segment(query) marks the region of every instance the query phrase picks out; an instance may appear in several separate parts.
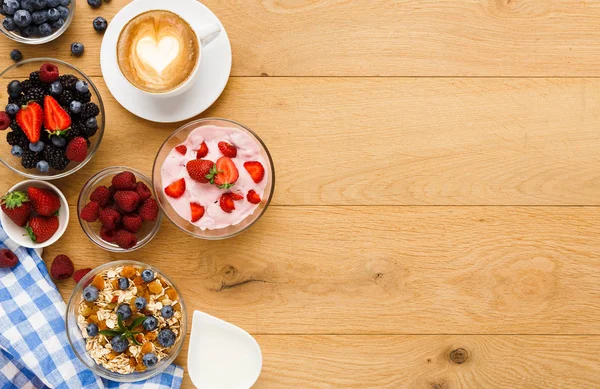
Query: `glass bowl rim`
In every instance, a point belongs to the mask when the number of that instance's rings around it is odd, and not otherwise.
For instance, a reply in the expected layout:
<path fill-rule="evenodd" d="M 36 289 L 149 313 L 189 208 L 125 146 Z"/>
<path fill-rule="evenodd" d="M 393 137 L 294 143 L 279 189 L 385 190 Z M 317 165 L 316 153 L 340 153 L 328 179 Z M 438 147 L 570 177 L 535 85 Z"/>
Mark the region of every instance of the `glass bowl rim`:
<path fill-rule="evenodd" d="M 74 353 L 81 362 L 95 374 L 107 379 L 119 382 L 135 382 L 148 379 L 159 374 L 167 368 L 177 357 L 180 353 L 187 335 L 187 312 L 185 302 L 180 290 L 174 282 L 160 270 L 154 266 L 146 263 L 134 260 L 119 260 L 117 261 L 111 261 L 100 265 L 94 268 L 89 272 L 77 283 L 72 292 L 66 305 L 65 318 L 65 330 L 69 344 Z M 133 377 L 135 373 L 126 374 L 114 373 L 116 376 L 111 376 L 102 372 L 94 360 L 94 365 L 90 366 L 78 352 L 75 347 L 69 331 L 69 323 L 68 318 L 70 314 L 70 307 L 75 303 L 74 299 L 77 291 L 81 294 L 83 293 L 84 285 L 91 280 L 93 276 L 108 268 L 129 265 L 145 267 L 149 268 L 158 273 L 174 288 L 178 295 L 181 306 L 182 318 L 181 327 L 184 331 L 180 331 L 181 336 L 179 343 L 164 363 L 164 369 L 153 371 L 146 376 L 140 378 L 130 379 L 127 377 Z M 79 327 L 75 323 L 75 330 L 80 331 Z M 116 375 L 121 376 L 119 380 Z"/>
<path fill-rule="evenodd" d="M 168 142 L 178 134 L 183 128 L 205 122 L 214 121 L 219 121 L 233 124 L 242 128 L 247 131 L 257 140 L 264 150 L 267 156 L 271 170 L 271 188 L 265 205 L 254 221 L 238 231 L 232 233 L 227 235 L 216 237 L 201 236 L 187 230 L 174 221 L 165 209 L 161 201 L 158 201 L 160 209 L 168 220 L 180 230 L 196 238 L 207 240 L 224 240 L 238 235 L 244 232 L 254 225 L 257 221 L 261 219 L 271 203 L 275 187 L 275 168 L 271 154 L 267 146 L 257 134 L 248 127 L 238 122 L 231 119 L 216 117 L 210 117 L 193 120 L 180 126 L 168 136 L 158 149 L 153 163 L 152 174 L 153 192 L 156 192 L 154 189 L 154 179 L 157 166 L 158 156 Z M 158 200 L 158 193 L 155 194 Z"/>
<path fill-rule="evenodd" d="M 0 78 L 15 68 L 31 63 L 38 62 L 54 62 L 72 69 L 81 74 L 87 83 L 91 86 L 97 97 L 102 120 L 98 127 L 98 131 L 95 136 L 97 137 L 93 149 L 89 151 L 85 160 L 69 170 L 61 173 L 49 176 L 42 176 L 28 173 L 15 168 L 12 166 L 0 156 L 0 162 L 12 171 L 20 175 L 28 178 L 49 181 L 64 178 L 78 171 L 86 165 L 93 157 L 96 153 L 102 141 L 104 133 L 106 119 L 104 105 L 99 91 L 90 78 L 81 70 L 75 66 L 64 61 L 58 59 L 47 57 L 38 57 L 20 61 L 8 67 L 1 72 L 0 73 Z"/>

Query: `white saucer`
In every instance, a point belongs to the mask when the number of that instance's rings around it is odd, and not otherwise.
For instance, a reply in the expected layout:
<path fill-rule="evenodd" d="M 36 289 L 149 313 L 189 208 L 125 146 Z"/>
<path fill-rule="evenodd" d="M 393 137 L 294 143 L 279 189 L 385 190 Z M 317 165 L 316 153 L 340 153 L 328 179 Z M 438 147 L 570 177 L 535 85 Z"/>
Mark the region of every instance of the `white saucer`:
<path fill-rule="evenodd" d="M 116 100 L 126 109 L 135 115 L 148 120 L 156 122 L 168 123 L 186 120 L 200 114 L 213 104 L 223 91 L 228 81 L 232 64 L 232 55 L 230 42 L 224 27 L 214 13 L 202 4 L 195 0 L 135 0 L 120 10 L 110 22 L 109 26 L 104 35 L 101 50 L 101 68 L 106 85 Z M 120 32 L 127 22 L 138 13 L 157 9 L 168 10 L 184 16 L 196 30 L 200 30 L 204 26 L 211 24 L 218 24 L 221 28 L 221 32 L 218 37 L 203 49 L 198 78 L 194 86 L 180 95 L 168 98 L 158 98 L 147 95 L 130 85 L 120 71 L 117 62 L 116 46 Z"/>

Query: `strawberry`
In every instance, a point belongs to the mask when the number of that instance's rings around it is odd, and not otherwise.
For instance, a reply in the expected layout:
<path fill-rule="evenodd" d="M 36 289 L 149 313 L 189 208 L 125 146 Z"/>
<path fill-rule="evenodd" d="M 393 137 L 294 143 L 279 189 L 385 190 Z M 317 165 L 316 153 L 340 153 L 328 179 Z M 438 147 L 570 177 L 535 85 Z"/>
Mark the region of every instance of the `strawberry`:
<path fill-rule="evenodd" d="M 35 102 L 30 102 L 25 106 L 24 106 L 17 112 L 16 117 L 17 124 L 21 127 L 31 143 L 35 143 L 39 141 L 43 119 L 43 111 L 41 106 Z"/>
<path fill-rule="evenodd" d="M 32 205 L 34 211 L 43 216 L 52 216 L 59 210 L 60 206 L 60 199 L 53 191 L 41 188 L 33 187 L 28 187 L 28 196 Z"/>
<path fill-rule="evenodd" d="M 222 210 L 227 213 L 231 213 L 235 208 L 234 201 L 240 200 L 244 197 L 236 193 L 228 192 L 226 193 L 225 193 L 220 197 L 219 204 Z"/>
<path fill-rule="evenodd" d="M 77 162 L 83 162 L 87 156 L 88 149 L 86 140 L 82 137 L 76 137 L 70 141 L 66 149 L 66 156 L 69 160 Z"/>
<path fill-rule="evenodd" d="M 26 229 L 32 241 L 36 243 L 42 243 L 46 241 L 52 237 L 59 228 L 59 222 L 56 216 L 47 217 L 41 216 L 33 216 L 29 221 L 26 227 Z"/>
<path fill-rule="evenodd" d="M 138 213 L 142 220 L 147 221 L 155 221 L 158 216 L 159 209 L 157 201 L 152 198 L 148 198 L 150 199 L 146 199 L 138 209 Z"/>
<path fill-rule="evenodd" d="M 73 278 L 77 284 L 87 273 L 89 273 L 92 269 L 90 268 L 83 268 L 85 269 L 81 269 L 74 272 L 73 277 Z"/>
<path fill-rule="evenodd" d="M 69 115 L 52 96 L 47 95 L 44 99 L 44 126 L 50 134 L 63 135 L 71 125 L 71 119 Z"/>
<path fill-rule="evenodd" d="M 221 152 L 225 157 L 234 158 L 237 156 L 237 148 L 233 145 L 227 142 L 222 141 L 218 143 L 218 147 Z"/>
<path fill-rule="evenodd" d="M 10 127 L 10 125 L 12 121 L 11 117 L 4 111 L 0 111 L 0 131 L 3 131 Z"/>
<path fill-rule="evenodd" d="M 51 83 L 55 81 L 59 78 L 59 70 L 57 66 L 53 64 L 49 63 L 45 63 L 40 67 L 39 74 L 39 80 L 45 83 Z"/>
<path fill-rule="evenodd" d="M 247 194 L 247 199 L 250 203 L 254 204 L 258 204 L 261 202 L 261 198 L 260 197 L 254 190 L 250 190 Z"/>
<path fill-rule="evenodd" d="M 205 210 L 203 206 L 197 203 L 193 202 L 191 204 L 190 202 L 191 216 L 191 221 L 192 223 L 196 222 L 202 218 L 205 212 Z"/>
<path fill-rule="evenodd" d="M 211 169 L 215 166 L 214 162 L 209 160 L 197 159 L 188 162 L 186 166 L 188 173 L 192 179 L 201 183 L 210 183 L 210 173 Z"/>
<path fill-rule="evenodd" d="M 182 196 L 186 189 L 186 185 L 185 180 L 186 179 L 182 178 L 172 183 L 164 189 L 165 194 L 170 197 L 174 198 L 178 198 Z"/>
<path fill-rule="evenodd" d="M 7 249 L 1 249 L 0 252 L 0 268 L 10 268 L 15 267 L 18 263 L 19 261 L 17 256 L 11 251 Z"/>
<path fill-rule="evenodd" d="M 111 208 L 104 208 L 99 213 L 99 220 L 102 225 L 106 228 L 111 230 L 115 228 L 121 221 L 121 217 L 120 213 L 115 210 Z"/>
<path fill-rule="evenodd" d="M 137 233 L 142 227 L 143 221 L 141 217 L 139 215 L 135 214 L 127 214 L 123 216 L 122 220 L 124 228 L 129 231 L 133 233 Z"/>
<path fill-rule="evenodd" d="M 136 187 L 136 191 L 140 197 L 141 201 L 145 200 L 151 197 L 152 197 L 152 193 L 146 184 L 140 181 L 141 182 L 137 182 Z"/>
<path fill-rule="evenodd" d="M 109 243 L 113 243 L 114 242 L 115 230 L 113 229 L 109 229 L 103 226 L 100 231 L 100 238 Z"/>
<path fill-rule="evenodd" d="M 104 207 L 108 205 L 111 201 L 113 195 L 106 186 L 99 186 L 94 189 L 94 190 L 90 196 L 90 200 L 96 202 L 101 206 L 99 207 Z"/>
<path fill-rule="evenodd" d="M 203 142 L 200 147 L 200 148 L 197 152 L 196 158 L 199 159 L 204 158 L 208 153 L 208 148 L 205 142 Z"/>
<path fill-rule="evenodd" d="M 209 178 L 211 184 L 215 184 L 221 189 L 228 189 L 232 187 L 239 177 L 239 173 L 233 161 L 228 157 L 222 157 L 217 160 L 215 167 L 211 171 L 206 177 Z"/>
<path fill-rule="evenodd" d="M 1 198 L 1 209 L 14 223 L 20 227 L 24 227 L 29 219 L 32 210 L 32 206 L 26 193 L 18 191 L 9 193 Z"/>
<path fill-rule="evenodd" d="M 68 279 L 73 275 L 74 269 L 73 263 L 69 257 L 65 255 L 57 255 L 53 261 L 50 270 L 50 274 L 53 279 L 58 280 Z"/>
<path fill-rule="evenodd" d="M 124 171 L 116 175 L 112 178 L 112 186 L 117 190 L 136 190 L 136 178 L 134 174 L 128 171 Z"/>
<path fill-rule="evenodd" d="M 137 244 L 137 239 L 136 235 L 128 231 L 124 230 L 120 230 L 115 233 L 114 238 L 114 243 L 120 247 L 124 249 L 129 249 L 133 247 Z"/>
<path fill-rule="evenodd" d="M 175 150 L 180 153 L 180 154 L 185 155 L 187 151 L 187 147 L 184 145 L 179 145 L 175 147 Z"/>
<path fill-rule="evenodd" d="M 264 167 L 263 166 L 260 162 L 256 161 L 250 161 L 244 163 L 244 167 L 248 172 L 255 183 L 259 183 L 263 180 L 265 173 Z"/>
<path fill-rule="evenodd" d="M 120 209 L 126 212 L 130 212 L 134 211 L 137 207 L 140 201 L 140 196 L 134 191 L 117 191 L 114 196 L 114 200 Z"/>
<path fill-rule="evenodd" d="M 81 219 L 82 219 L 88 222 L 94 222 L 98 220 L 99 213 L 100 209 L 100 205 L 96 202 L 92 201 L 91 202 L 86 205 L 85 205 L 80 214 Z"/>

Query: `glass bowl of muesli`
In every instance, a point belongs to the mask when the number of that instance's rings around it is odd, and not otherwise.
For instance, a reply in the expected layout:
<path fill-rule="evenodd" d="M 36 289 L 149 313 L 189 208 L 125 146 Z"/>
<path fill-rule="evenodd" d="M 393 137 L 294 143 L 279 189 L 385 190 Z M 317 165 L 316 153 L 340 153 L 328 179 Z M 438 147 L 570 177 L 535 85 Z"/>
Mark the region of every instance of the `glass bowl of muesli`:
<path fill-rule="evenodd" d="M 164 274 L 152 266 L 139 262 L 126 260 L 111 262 L 100 266 L 86 274 L 75 287 L 67 306 L 66 325 L 68 339 L 77 357 L 92 371 L 102 377 L 119 382 L 132 382 L 147 379 L 159 373 L 171 364 L 180 351 L 187 331 L 186 312 L 185 305 L 179 290 Z"/>

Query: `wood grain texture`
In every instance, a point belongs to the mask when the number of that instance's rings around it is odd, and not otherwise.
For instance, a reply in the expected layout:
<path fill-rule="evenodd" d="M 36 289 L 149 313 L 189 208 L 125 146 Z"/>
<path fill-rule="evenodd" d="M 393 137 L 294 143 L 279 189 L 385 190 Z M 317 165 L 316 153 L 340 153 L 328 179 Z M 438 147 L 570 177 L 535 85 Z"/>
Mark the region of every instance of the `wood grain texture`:
<path fill-rule="evenodd" d="M 347 0 L 255 0 L 233 1 L 203 0 L 221 20 L 229 35 L 234 55 L 232 75 L 237 76 L 489 76 L 599 76 L 597 64 L 600 60 L 600 49 L 596 43 L 600 38 L 600 5 L 593 1 L 570 0 L 552 1 L 502 0 L 384 0 L 357 1 Z M 55 44 L 38 47 L 19 46 L 27 56 L 47 56 L 70 59 L 70 42 L 79 41 L 86 45 L 86 53 L 83 58 L 75 60 L 75 64 L 85 64 L 90 75 L 101 75 L 98 59 L 101 37 L 92 28 L 92 19 L 100 14 L 109 20 L 130 0 L 113 0 L 97 11 L 91 10 L 85 1 L 79 1 L 73 26 Z"/>

